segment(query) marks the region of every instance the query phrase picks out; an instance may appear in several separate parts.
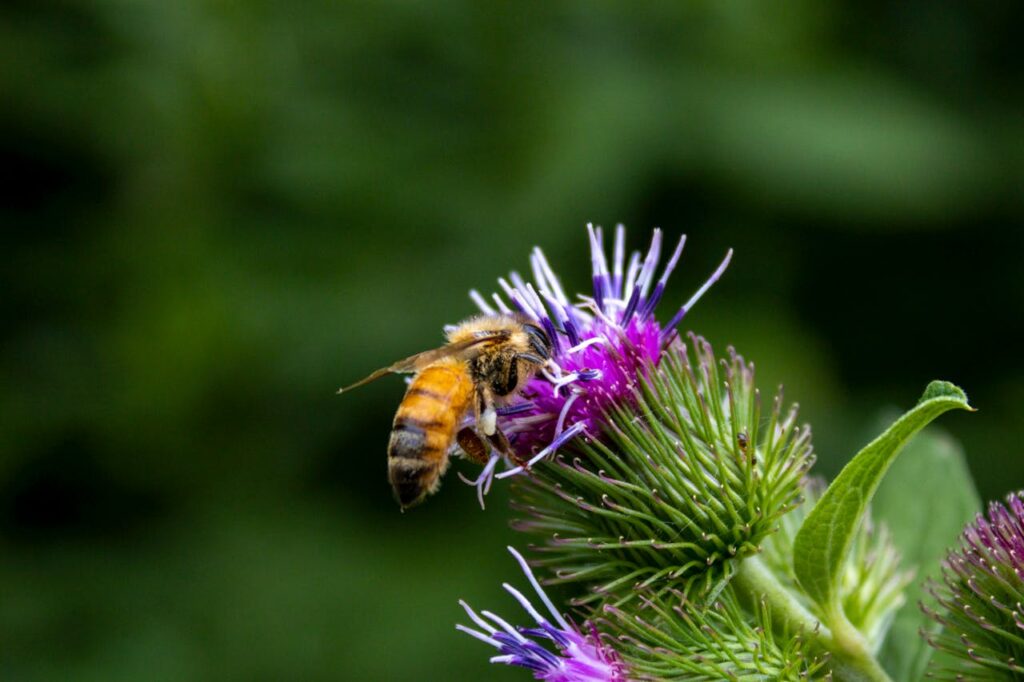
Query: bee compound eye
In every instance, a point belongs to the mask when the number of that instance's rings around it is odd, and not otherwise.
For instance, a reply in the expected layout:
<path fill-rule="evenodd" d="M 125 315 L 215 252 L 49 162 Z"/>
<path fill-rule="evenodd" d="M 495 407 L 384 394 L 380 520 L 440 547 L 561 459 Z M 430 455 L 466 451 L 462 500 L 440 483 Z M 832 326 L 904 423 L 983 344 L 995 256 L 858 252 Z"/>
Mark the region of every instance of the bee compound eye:
<path fill-rule="evenodd" d="M 548 337 L 548 334 L 541 327 L 531 324 L 526 324 L 525 330 L 529 337 L 531 346 L 538 356 L 544 359 L 549 359 L 551 354 L 551 341 Z"/>

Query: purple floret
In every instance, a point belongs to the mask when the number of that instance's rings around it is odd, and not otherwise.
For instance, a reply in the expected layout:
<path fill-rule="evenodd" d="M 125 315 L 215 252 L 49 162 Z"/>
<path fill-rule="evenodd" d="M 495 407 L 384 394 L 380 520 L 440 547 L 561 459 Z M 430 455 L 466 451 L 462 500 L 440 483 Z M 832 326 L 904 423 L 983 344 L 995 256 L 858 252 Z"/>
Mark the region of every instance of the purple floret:
<path fill-rule="evenodd" d="M 618 654 L 603 641 L 595 627 L 589 626 L 589 633 L 585 635 L 564 617 L 555 607 L 536 579 L 523 557 L 514 548 L 509 548 L 552 618 L 542 615 L 519 590 L 506 583 L 502 585 L 523 607 L 536 623 L 536 627 L 525 628 L 513 626 L 500 617 L 488 611 L 475 612 L 465 601 L 460 603 L 477 628 L 458 624 L 456 628 L 498 649 L 499 655 L 492 657 L 490 662 L 523 667 L 532 670 L 535 679 L 551 682 L 626 682 L 625 667 Z M 554 651 L 540 643 L 546 640 L 553 644 Z"/>
<path fill-rule="evenodd" d="M 588 338 L 600 341 L 572 354 L 563 354 L 555 358 L 563 375 L 554 381 L 546 377 L 532 379 L 523 396 L 532 406 L 531 410 L 499 420 L 507 433 L 516 435 L 515 446 L 520 456 L 532 456 L 552 442 L 569 425 L 580 425 L 584 433 L 599 434 L 607 411 L 611 406 L 630 402 L 639 377 L 643 376 L 649 364 L 655 366 L 659 363 L 662 348 L 661 329 L 656 320 L 633 318 L 624 329 L 599 320 L 587 330 Z"/>
<path fill-rule="evenodd" d="M 655 309 L 680 258 L 687 237 L 682 236 L 658 279 L 657 272 L 662 246 L 662 231 L 655 229 L 646 256 L 636 251 L 625 261 L 625 229 L 621 225 L 616 228 L 611 269 L 605 254 L 601 227 L 588 226 L 592 266 L 593 295 L 570 302 L 542 251 L 536 247 L 530 258 L 534 282 L 527 282 L 516 272 L 498 280 L 510 305 L 499 294 L 492 294 L 493 305 L 474 290 L 470 296 L 484 313 L 509 313 L 517 310 L 546 329 L 553 342 L 553 359 L 526 387 L 519 402 L 499 410 L 498 425 L 509 437 L 517 456 L 527 463 L 495 474 L 496 455 L 475 482 L 481 502 L 493 479 L 517 474 L 546 458 L 580 434 L 599 435 L 610 406 L 632 404 L 637 381 L 643 377 L 648 367 L 657 366 L 666 347 L 674 339 L 677 326 L 696 302 L 723 273 L 733 255 L 731 249 L 714 273 L 664 327 L 654 317 Z"/>

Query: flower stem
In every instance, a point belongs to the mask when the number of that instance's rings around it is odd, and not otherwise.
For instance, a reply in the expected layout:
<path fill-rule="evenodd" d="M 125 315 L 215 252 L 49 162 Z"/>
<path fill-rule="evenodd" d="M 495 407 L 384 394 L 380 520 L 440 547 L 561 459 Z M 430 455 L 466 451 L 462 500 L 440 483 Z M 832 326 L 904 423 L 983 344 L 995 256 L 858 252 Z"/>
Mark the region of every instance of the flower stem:
<path fill-rule="evenodd" d="M 832 644 L 829 648 L 837 658 L 836 674 L 840 679 L 891 682 L 889 677 L 872 654 L 864 637 L 850 622 L 841 609 L 829 616 Z M 854 669 L 848 673 L 840 665 L 849 665 Z M 855 671 L 858 676 L 851 676 Z"/>
<path fill-rule="evenodd" d="M 738 596 L 750 605 L 762 599 L 771 609 L 774 630 L 783 636 L 791 636 L 799 631 L 811 637 L 817 646 L 831 654 L 831 666 L 836 679 L 845 682 L 893 682 L 872 655 L 863 637 L 841 612 L 830 620 L 832 628 L 827 627 L 801 603 L 793 593 L 783 585 L 759 557 L 751 556 L 740 561 L 738 570 L 731 582 Z"/>

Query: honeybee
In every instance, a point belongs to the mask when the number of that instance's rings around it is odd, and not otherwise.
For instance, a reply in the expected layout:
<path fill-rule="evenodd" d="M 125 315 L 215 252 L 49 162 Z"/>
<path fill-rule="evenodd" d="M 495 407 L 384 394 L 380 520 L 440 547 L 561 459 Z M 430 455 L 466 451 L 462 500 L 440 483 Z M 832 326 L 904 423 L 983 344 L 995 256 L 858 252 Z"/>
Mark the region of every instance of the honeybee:
<path fill-rule="evenodd" d="M 394 418 L 388 449 L 388 477 L 398 503 L 403 510 L 418 504 L 437 490 L 449 462 L 449 453 L 455 440 L 469 457 L 481 463 L 488 462 L 488 443 L 503 454 L 515 459 L 508 440 L 498 427 L 496 408 L 513 400 L 539 368 L 551 358 L 552 342 L 544 329 L 518 313 L 472 316 L 449 330 L 446 345 L 417 354 L 374 372 L 367 377 L 338 391 L 345 392 L 391 373 L 415 373 Z M 474 417 L 473 427 L 460 428 L 471 409 Z"/>

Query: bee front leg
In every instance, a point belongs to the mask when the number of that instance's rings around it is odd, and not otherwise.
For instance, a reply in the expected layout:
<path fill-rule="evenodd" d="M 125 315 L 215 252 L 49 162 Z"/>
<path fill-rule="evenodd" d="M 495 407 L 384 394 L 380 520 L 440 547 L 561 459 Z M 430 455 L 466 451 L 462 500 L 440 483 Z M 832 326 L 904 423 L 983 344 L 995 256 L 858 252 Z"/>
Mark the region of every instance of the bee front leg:
<path fill-rule="evenodd" d="M 523 466 L 526 460 L 521 459 L 512 449 L 511 445 L 506 435 L 498 428 L 494 435 L 488 436 L 488 440 L 495 449 L 500 453 L 505 456 L 517 465 Z"/>

